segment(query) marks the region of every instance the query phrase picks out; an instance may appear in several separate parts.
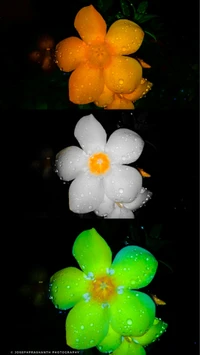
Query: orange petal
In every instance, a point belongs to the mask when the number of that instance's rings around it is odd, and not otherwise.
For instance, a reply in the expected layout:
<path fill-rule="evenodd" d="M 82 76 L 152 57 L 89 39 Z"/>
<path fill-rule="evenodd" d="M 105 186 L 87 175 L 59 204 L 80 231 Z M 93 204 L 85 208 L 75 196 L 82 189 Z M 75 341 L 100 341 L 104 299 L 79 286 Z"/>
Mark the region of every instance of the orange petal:
<path fill-rule="evenodd" d="M 151 66 L 145 62 L 144 61 L 144 60 L 137 57 L 136 58 L 140 63 L 143 68 L 151 68 Z"/>
<path fill-rule="evenodd" d="M 69 97 L 70 101 L 76 104 L 87 104 L 92 102 L 98 99 L 102 92 L 104 87 L 103 73 L 101 69 L 91 67 L 86 63 L 81 63 L 75 70 L 71 75 L 69 79 Z"/>
<path fill-rule="evenodd" d="M 117 56 L 112 58 L 111 64 L 104 71 L 104 77 L 106 86 L 112 91 L 116 93 L 131 93 L 140 83 L 142 76 L 142 68 L 138 61 L 132 58 L 124 56 Z"/>
<path fill-rule="evenodd" d="M 57 44 L 56 49 L 56 62 L 59 68 L 65 72 L 69 72 L 75 69 L 80 63 L 81 62 L 85 60 L 86 52 L 86 47 L 87 47 L 83 41 L 76 37 L 70 37 L 63 40 Z"/>
<path fill-rule="evenodd" d="M 118 96 L 120 95 L 115 95 L 115 98 L 110 105 L 107 106 L 106 109 L 134 109 L 134 105 L 133 104 L 130 100 L 124 99 L 125 98 Z"/>
<path fill-rule="evenodd" d="M 74 25 L 80 36 L 85 42 L 89 44 L 94 41 L 104 41 L 104 40 L 106 33 L 106 27 L 107 29 L 106 23 L 103 18 L 97 10 L 91 5 L 89 6 L 83 7 L 77 14 L 75 18 Z"/>
<path fill-rule="evenodd" d="M 96 106 L 100 107 L 104 107 L 112 103 L 112 102 L 114 98 L 114 93 L 110 90 L 108 89 L 106 85 L 104 85 L 104 89 L 102 93 L 95 102 L 94 102 Z"/>
<path fill-rule="evenodd" d="M 151 82 L 147 81 L 147 79 L 142 78 L 140 83 L 136 89 L 131 93 L 129 94 L 124 94 L 124 96 L 125 98 L 134 102 L 139 99 L 146 95 L 153 85 Z"/>
<path fill-rule="evenodd" d="M 109 29 L 106 35 L 105 40 L 115 52 L 117 54 L 129 54 L 134 53 L 138 50 L 142 43 L 144 37 L 144 33 L 140 26 L 139 26 L 135 23 L 129 20 L 121 19 L 114 22 Z"/>

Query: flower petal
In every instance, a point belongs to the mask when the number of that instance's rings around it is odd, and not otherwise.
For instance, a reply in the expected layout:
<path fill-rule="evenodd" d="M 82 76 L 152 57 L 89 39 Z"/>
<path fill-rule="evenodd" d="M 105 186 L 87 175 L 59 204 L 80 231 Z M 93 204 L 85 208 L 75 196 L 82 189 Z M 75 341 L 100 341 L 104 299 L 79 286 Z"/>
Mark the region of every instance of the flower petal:
<path fill-rule="evenodd" d="M 83 294 L 87 292 L 88 282 L 84 277 L 85 275 L 82 271 L 76 268 L 72 267 L 68 267 L 57 272 L 51 277 L 50 282 L 50 298 L 57 309 L 58 308 L 64 310 L 66 310 L 74 306 L 76 303 L 82 299 Z"/>
<path fill-rule="evenodd" d="M 133 219 L 135 218 L 133 212 L 123 207 L 119 207 L 116 203 L 115 206 L 115 207 L 111 213 L 110 213 L 106 216 L 104 217 L 107 219 L 114 219 L 112 218 L 121 219 Z"/>
<path fill-rule="evenodd" d="M 110 90 L 108 89 L 106 85 L 104 85 L 104 89 L 103 91 L 96 101 L 94 102 L 96 106 L 100 107 L 104 107 L 112 103 L 112 102 L 114 98 L 114 93 Z"/>
<path fill-rule="evenodd" d="M 72 251 L 73 255 L 77 261 L 83 271 L 87 274 L 92 272 L 96 275 L 105 274 L 107 268 L 110 268 L 112 261 L 112 254 L 111 250 L 106 242 L 98 233 L 94 228 L 92 228 L 81 233 L 76 239 L 74 243 Z"/>
<path fill-rule="evenodd" d="M 106 106 L 105 109 L 134 109 L 134 106 L 132 102 L 123 97 L 119 97 L 122 95 L 119 95 L 115 94 L 114 99 L 111 103 Z"/>
<path fill-rule="evenodd" d="M 81 63 L 72 73 L 69 79 L 69 97 L 70 101 L 76 104 L 87 104 L 92 102 L 98 99 L 102 92 L 104 87 L 104 82 L 103 73 L 102 69 L 92 67 L 87 63 Z"/>
<path fill-rule="evenodd" d="M 149 296 L 142 292 L 138 292 L 126 290 L 120 294 L 118 294 L 112 301 L 110 308 L 110 324 L 113 329 L 118 333 L 124 336 L 141 336 L 150 328 L 153 323 L 155 316 L 155 304 Z"/>
<path fill-rule="evenodd" d="M 107 136 L 106 132 L 100 122 L 96 120 L 96 118 L 91 114 L 81 118 L 76 124 L 74 134 L 80 145 L 85 152 L 90 155 L 96 152 L 103 151 L 105 147 Z"/>
<path fill-rule="evenodd" d="M 168 326 L 168 324 L 158 318 L 155 318 L 155 319 L 152 326 L 150 328 L 145 334 L 140 337 L 134 337 L 133 340 L 138 343 L 142 345 L 142 346 L 146 346 L 151 343 L 157 340 L 166 330 Z"/>
<path fill-rule="evenodd" d="M 146 351 L 145 350 L 141 345 L 137 344 L 132 341 L 131 342 L 127 341 L 124 338 L 124 340 L 120 346 L 111 354 L 114 355 L 146 355 Z"/>
<path fill-rule="evenodd" d="M 145 79 L 143 79 L 142 77 L 141 82 L 138 86 L 133 92 L 129 94 L 124 94 L 123 97 L 134 102 L 141 98 L 148 93 L 148 91 L 152 89 L 153 84 Z"/>
<path fill-rule="evenodd" d="M 95 346 L 101 342 L 106 335 L 108 331 L 109 324 L 108 315 L 108 309 L 102 308 L 100 304 L 90 301 L 81 301 L 76 304 L 73 309 L 71 309 L 67 317 L 66 322 L 66 333 L 67 345 L 74 349 L 86 349 L 91 348 Z"/>
<path fill-rule="evenodd" d="M 157 269 L 158 263 L 154 256 L 148 251 L 142 248 L 137 246 L 130 245 L 123 248 L 118 252 L 113 261 L 112 267 L 115 271 L 115 277 L 118 283 L 122 284 L 122 285 L 131 289 L 137 289 L 142 288 L 146 286 L 151 282 L 155 275 Z"/>
<path fill-rule="evenodd" d="M 129 202 L 133 201 L 141 190 L 142 184 L 142 178 L 140 173 L 134 168 L 122 165 L 113 165 L 109 173 L 104 176 L 104 184 L 105 192 L 108 198 L 116 202 Z"/>
<path fill-rule="evenodd" d="M 70 37 L 61 41 L 57 44 L 55 54 L 56 58 L 56 62 L 59 68 L 65 72 L 69 72 L 75 69 L 81 62 L 86 60 L 86 45 L 83 41 L 76 37 Z"/>
<path fill-rule="evenodd" d="M 104 71 L 104 77 L 106 86 L 112 91 L 116 93 L 130 93 L 137 88 L 141 81 L 142 77 L 142 68 L 138 61 L 132 58 L 124 56 L 113 56 L 111 63 Z"/>
<path fill-rule="evenodd" d="M 134 200 L 130 203 L 124 203 L 124 206 L 128 209 L 132 210 L 133 211 L 137 210 L 139 208 L 143 207 L 151 197 L 152 196 L 152 192 L 151 192 L 146 188 L 142 188 L 140 192 L 136 198 L 135 200 Z"/>
<path fill-rule="evenodd" d="M 106 34 L 106 30 L 107 28 L 106 23 L 103 18 L 97 10 L 91 5 L 89 6 L 83 7 L 77 14 L 75 18 L 74 25 L 80 36 L 84 41 L 85 42 L 89 44 L 94 41 L 98 40 L 99 41 L 104 41 L 104 39 Z"/>
<path fill-rule="evenodd" d="M 61 180 L 68 181 L 70 181 L 74 179 L 75 179 L 82 169 L 87 168 L 87 162 L 88 158 L 84 152 L 83 150 L 78 147 L 74 146 L 70 146 L 62 150 L 56 155 L 56 159 L 55 163 L 56 171 Z"/>
<path fill-rule="evenodd" d="M 104 194 L 104 198 L 103 200 L 95 211 L 94 211 L 96 215 L 100 216 L 101 217 L 105 216 L 106 215 L 107 215 L 113 211 L 114 207 L 114 202 L 111 200 L 105 195 Z"/>
<path fill-rule="evenodd" d="M 109 138 L 106 144 L 105 151 L 109 156 L 112 160 L 112 163 L 123 164 L 127 164 L 135 162 L 140 156 L 143 150 L 144 144 L 144 142 L 142 138 L 135 132 L 131 130 L 124 128 L 120 128 L 113 132 Z"/>
<path fill-rule="evenodd" d="M 101 352 L 105 352 L 108 353 L 112 352 L 120 346 L 122 341 L 121 338 L 122 338 L 120 334 L 116 333 L 112 328 L 113 327 L 109 326 L 109 329 L 107 334 L 103 340 L 102 342 L 97 345 L 97 349 Z"/>
<path fill-rule="evenodd" d="M 122 19 L 115 21 L 110 27 L 105 38 L 106 43 L 108 43 L 115 52 L 115 54 L 125 55 L 135 53 L 140 47 L 143 41 L 144 35 L 144 33 L 140 26 L 133 22 L 129 20 L 123 19 Z"/>
<path fill-rule="evenodd" d="M 94 211 L 99 205 L 102 202 L 104 194 L 104 190 L 103 186 L 102 181 L 99 177 L 94 176 L 87 172 L 81 172 L 77 177 L 71 184 L 69 190 L 69 204 L 70 210 L 76 213 L 86 213 Z"/>

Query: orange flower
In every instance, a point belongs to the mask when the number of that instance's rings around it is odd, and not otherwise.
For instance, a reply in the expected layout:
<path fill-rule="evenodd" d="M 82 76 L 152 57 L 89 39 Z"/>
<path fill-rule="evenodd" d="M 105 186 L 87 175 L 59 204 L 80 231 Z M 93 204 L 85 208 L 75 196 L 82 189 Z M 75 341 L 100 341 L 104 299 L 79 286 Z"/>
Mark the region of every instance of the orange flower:
<path fill-rule="evenodd" d="M 37 42 L 37 46 L 38 50 L 36 50 L 32 51 L 29 55 L 29 59 L 33 62 L 40 64 L 41 68 L 45 71 L 49 71 L 53 69 L 55 65 L 54 60 L 54 50 L 55 44 L 54 40 L 51 36 L 47 35 L 42 35 L 44 36 L 40 36 Z"/>
<path fill-rule="evenodd" d="M 139 84 L 131 93 L 127 94 L 117 94 L 108 89 L 105 85 L 102 93 L 96 101 L 94 102 L 96 106 L 103 107 L 107 109 L 134 109 L 134 102 L 146 95 L 151 88 L 153 84 L 146 79 L 142 78 Z"/>
<path fill-rule="evenodd" d="M 70 37 L 63 40 L 56 45 L 56 63 L 61 70 L 68 72 L 73 71 L 69 79 L 69 97 L 70 101 L 76 104 L 86 104 L 96 101 L 105 91 L 112 92 L 112 98 L 115 94 L 119 95 L 130 94 L 137 88 L 141 81 L 142 77 L 142 67 L 136 59 L 126 56 L 137 51 L 141 45 L 144 37 L 144 31 L 135 23 L 125 19 L 116 20 L 107 31 L 106 23 L 100 14 L 92 5 L 82 8 L 77 14 L 75 18 L 74 25 L 81 38 L 75 37 Z M 110 97 L 108 104 L 112 102 Z"/>

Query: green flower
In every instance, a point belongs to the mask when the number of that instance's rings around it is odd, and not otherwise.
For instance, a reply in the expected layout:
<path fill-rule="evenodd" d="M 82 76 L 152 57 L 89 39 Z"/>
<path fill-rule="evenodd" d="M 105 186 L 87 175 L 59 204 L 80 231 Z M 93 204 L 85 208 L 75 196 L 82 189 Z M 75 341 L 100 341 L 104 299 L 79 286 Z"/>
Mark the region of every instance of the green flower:
<path fill-rule="evenodd" d="M 66 321 L 66 340 L 68 345 L 75 349 L 86 349 L 99 345 L 108 334 L 110 325 L 114 331 L 124 337 L 140 337 L 146 334 L 148 330 L 152 327 L 155 317 L 155 304 L 151 298 L 144 293 L 137 290 L 146 286 L 151 282 L 157 270 L 158 262 L 151 253 L 144 249 L 137 246 L 126 246 L 119 251 L 112 262 L 112 254 L 111 250 L 103 238 L 92 228 L 81 233 L 75 240 L 72 250 L 73 255 L 77 261 L 81 269 L 73 267 L 64 268 L 53 275 L 50 280 L 50 297 L 55 307 L 64 310 L 72 308 L 68 314 Z"/>
<path fill-rule="evenodd" d="M 137 337 L 129 336 L 123 337 L 119 334 L 114 331 L 110 325 L 108 332 L 106 336 L 103 340 L 97 347 L 100 352 L 104 353 L 108 353 L 112 352 L 112 355 L 122 355 L 120 354 L 127 355 L 143 355 L 147 354 L 143 346 L 146 346 L 155 341 L 166 331 L 168 324 L 164 322 L 159 318 L 155 318 L 153 324 L 146 333 L 141 336 Z"/>

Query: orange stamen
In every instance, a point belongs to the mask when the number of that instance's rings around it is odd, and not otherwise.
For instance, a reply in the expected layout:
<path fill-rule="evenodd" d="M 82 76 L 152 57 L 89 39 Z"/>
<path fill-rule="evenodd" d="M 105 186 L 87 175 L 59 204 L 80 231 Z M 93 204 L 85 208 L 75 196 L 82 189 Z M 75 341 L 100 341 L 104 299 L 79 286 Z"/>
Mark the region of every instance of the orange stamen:
<path fill-rule="evenodd" d="M 105 173 L 109 170 L 110 166 L 110 161 L 107 155 L 107 154 L 99 152 L 100 153 L 96 153 L 89 158 L 89 166 L 90 172 L 96 175 L 104 174 Z"/>

